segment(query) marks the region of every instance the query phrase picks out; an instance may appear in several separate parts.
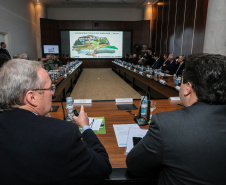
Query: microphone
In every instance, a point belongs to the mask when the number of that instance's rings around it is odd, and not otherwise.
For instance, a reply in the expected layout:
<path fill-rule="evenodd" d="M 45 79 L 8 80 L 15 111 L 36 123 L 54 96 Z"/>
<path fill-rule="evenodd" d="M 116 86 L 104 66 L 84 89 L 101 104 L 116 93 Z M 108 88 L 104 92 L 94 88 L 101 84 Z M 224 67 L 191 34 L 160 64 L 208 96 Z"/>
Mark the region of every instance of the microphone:
<path fill-rule="evenodd" d="M 138 116 L 136 116 L 134 117 L 134 121 L 140 126 L 147 125 L 148 124 L 146 120 L 146 119 L 141 116 L 141 108 L 143 101 L 145 97 L 145 95 L 141 101 L 140 105 L 139 112 Z"/>
<path fill-rule="evenodd" d="M 61 104 L 63 112 L 63 119 L 66 120 L 64 108 L 61 97 L 60 95 L 54 95 L 53 94 L 52 99 L 56 99 L 56 97 L 59 97 Z"/>

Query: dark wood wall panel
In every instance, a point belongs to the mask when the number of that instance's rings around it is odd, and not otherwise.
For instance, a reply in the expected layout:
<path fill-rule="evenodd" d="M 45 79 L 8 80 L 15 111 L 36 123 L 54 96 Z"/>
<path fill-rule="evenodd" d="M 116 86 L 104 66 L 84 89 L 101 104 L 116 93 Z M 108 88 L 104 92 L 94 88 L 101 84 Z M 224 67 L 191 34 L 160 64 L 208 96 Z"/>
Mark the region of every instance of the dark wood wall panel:
<path fill-rule="evenodd" d="M 184 24 L 184 19 L 186 0 L 178 0 L 177 5 L 176 23 L 175 34 L 174 50 L 174 54 L 177 56 L 181 55 L 182 51 L 182 42 L 183 42 L 182 40 Z"/>
<path fill-rule="evenodd" d="M 207 0 L 197 0 L 197 6 L 195 26 L 194 32 L 193 47 L 192 53 L 202 53 L 203 51 L 203 44 L 202 47 L 199 47 L 200 44 L 198 43 L 204 43 L 205 29 L 203 29 L 203 25 L 207 24 L 206 23 L 207 14 L 208 2 Z"/>
<path fill-rule="evenodd" d="M 161 49 L 160 53 L 163 54 L 167 52 L 168 50 L 168 39 L 167 41 L 168 35 L 168 29 L 169 15 L 168 17 L 169 13 L 169 0 L 164 0 L 163 3 L 164 3 L 163 10 L 163 17 L 162 32 L 161 31 L 162 37 L 161 42 L 161 46 L 160 50 Z M 158 52 L 157 54 L 159 54 Z"/>
<path fill-rule="evenodd" d="M 157 4 L 154 4 L 152 8 L 152 12 L 153 12 L 152 16 L 151 27 L 152 28 L 151 31 L 152 34 L 151 39 L 152 37 L 151 42 L 152 42 L 151 46 L 152 44 L 152 48 L 155 52 L 156 51 L 155 46 L 156 48 L 155 42 L 156 44 L 156 39 L 157 29 L 156 24 L 157 26 L 157 18 L 158 12 L 157 14 L 158 7 L 157 9 Z"/>
<path fill-rule="evenodd" d="M 165 52 L 174 53 L 177 57 L 181 54 L 188 55 L 194 53 L 201 53 L 203 50 L 207 13 L 208 4 L 208 0 L 161 0 L 153 5 L 152 18 L 153 16 L 152 33 L 151 39 L 152 43 L 152 46 L 157 54 L 163 55 Z"/>
<path fill-rule="evenodd" d="M 186 5 L 185 23 L 184 30 L 183 40 L 184 40 L 182 49 L 183 53 L 181 54 L 187 55 L 191 54 L 191 51 L 193 39 L 194 24 L 196 8 L 196 1 L 198 0 L 187 0 Z"/>
<path fill-rule="evenodd" d="M 41 32 L 44 30 L 49 30 L 42 33 L 42 35 L 41 39 L 42 45 L 48 45 L 50 43 L 54 45 L 55 44 L 59 44 L 59 34 L 58 29 L 59 31 L 58 21 L 47 19 L 49 20 L 42 21 L 41 19 Z"/>
<path fill-rule="evenodd" d="M 175 30 L 176 22 L 175 23 L 176 10 L 177 0 L 170 0 L 169 3 L 170 1 L 169 8 L 169 19 L 168 34 L 168 51 L 169 53 L 173 53 L 174 51 L 175 34 Z"/>
<path fill-rule="evenodd" d="M 162 26 L 162 18 L 163 10 L 163 6 L 158 6 L 158 8 L 157 13 L 158 11 L 157 19 L 157 23 L 156 28 L 157 26 L 156 40 L 155 38 L 156 42 L 156 48 L 159 52 L 161 50 L 160 48 L 161 40 L 162 30 L 161 32 Z M 163 3 L 163 1 L 161 1 L 163 0 L 159 1 L 159 3 Z"/>
<path fill-rule="evenodd" d="M 132 33 L 132 39 L 131 41 L 132 45 L 132 49 L 136 43 L 141 49 L 141 45 L 145 45 L 149 46 L 150 36 L 150 21 L 148 20 L 136 21 L 107 21 L 83 20 L 58 20 L 42 19 L 40 20 L 41 24 L 41 33 L 42 45 L 45 44 L 53 44 L 60 45 L 60 30 L 110 30 L 127 31 L 131 31 Z M 91 68 L 111 67 L 111 60 L 103 60 L 105 59 L 96 60 L 84 59 L 84 67 Z M 135 48 L 134 50 L 131 52 L 135 52 Z"/>

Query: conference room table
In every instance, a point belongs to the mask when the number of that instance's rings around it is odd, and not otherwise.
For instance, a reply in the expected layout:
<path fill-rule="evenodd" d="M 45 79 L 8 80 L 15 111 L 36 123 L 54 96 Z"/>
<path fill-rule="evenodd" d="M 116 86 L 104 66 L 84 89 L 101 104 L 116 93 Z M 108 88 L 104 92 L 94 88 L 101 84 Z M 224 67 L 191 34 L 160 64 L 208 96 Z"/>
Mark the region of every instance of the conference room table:
<path fill-rule="evenodd" d="M 114 182 L 141 182 L 141 179 L 134 178 L 129 175 L 126 169 L 126 163 L 125 147 L 119 147 L 117 142 L 116 137 L 113 126 L 115 124 L 136 124 L 134 120 L 134 116 L 125 110 L 118 110 L 117 105 L 115 101 L 94 101 L 90 104 L 83 104 L 85 111 L 89 117 L 105 117 L 106 134 L 97 134 L 97 136 L 101 142 L 105 147 L 109 156 L 110 162 L 112 166 L 113 170 L 112 174 L 110 176 L 106 181 L 108 184 Z M 183 108 L 182 102 L 178 100 L 162 99 L 164 100 L 156 100 L 156 108 L 153 112 L 153 114 L 162 112 L 171 111 Z M 59 106 L 57 112 L 51 112 L 50 115 L 55 118 L 63 119 L 63 111 L 60 102 L 53 102 L 53 106 Z M 131 113 L 138 114 L 139 109 L 140 100 L 133 100 L 133 103 L 138 109 L 134 110 L 131 110 Z M 150 179 L 146 182 L 153 184 L 156 184 L 156 179 Z M 74 104 L 75 109 L 80 110 L 81 104 Z M 148 125 L 144 126 L 140 126 L 140 128 L 148 129 Z M 65 107 L 65 102 L 63 102 L 63 106 Z"/>
<path fill-rule="evenodd" d="M 80 74 L 82 73 L 83 67 L 83 62 L 80 62 L 76 64 L 76 65 L 72 70 L 71 68 L 71 73 L 67 72 L 67 77 L 62 76 L 57 79 L 52 81 L 52 82 L 56 87 L 55 93 L 56 97 L 54 100 L 54 101 L 65 100 L 67 96 L 67 94 L 70 94 L 74 87 L 76 83 L 79 78 Z"/>
<path fill-rule="evenodd" d="M 176 89 L 177 86 L 174 82 L 173 76 L 168 76 L 170 75 L 165 76 L 161 76 L 161 75 L 156 76 L 152 74 L 150 75 L 147 71 L 143 71 L 139 70 L 134 71 L 134 68 L 129 69 L 127 65 L 125 65 L 113 61 L 112 64 L 112 70 L 122 77 L 125 81 L 130 82 L 131 82 L 133 87 L 137 86 L 144 90 L 145 92 L 148 91 L 153 98 L 158 99 L 163 99 L 163 98 L 167 99 L 174 96 L 179 96 L 179 89 Z"/>

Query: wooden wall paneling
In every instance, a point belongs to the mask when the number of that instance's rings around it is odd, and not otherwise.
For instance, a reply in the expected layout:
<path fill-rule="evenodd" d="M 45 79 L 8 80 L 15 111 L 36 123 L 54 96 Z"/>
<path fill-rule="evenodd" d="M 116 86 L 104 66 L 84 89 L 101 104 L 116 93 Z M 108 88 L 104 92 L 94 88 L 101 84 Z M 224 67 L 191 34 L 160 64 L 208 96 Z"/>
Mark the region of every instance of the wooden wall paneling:
<path fill-rule="evenodd" d="M 71 28 L 72 26 L 75 30 L 79 29 L 77 30 L 81 30 L 85 29 L 84 22 L 85 21 L 80 20 L 79 21 L 75 21 L 71 22 L 70 26 L 71 24 Z"/>
<path fill-rule="evenodd" d="M 133 52 L 138 54 L 140 52 L 141 46 L 142 34 L 141 36 L 142 32 L 142 25 L 141 21 L 134 21 L 133 24 L 133 35 L 132 46 L 132 50 Z M 138 51 L 135 47 L 135 45 L 138 45 L 139 46 Z"/>
<path fill-rule="evenodd" d="M 157 4 L 154 4 L 152 7 L 152 15 L 151 30 L 151 35 L 152 33 L 151 38 L 152 38 L 151 41 L 152 41 L 151 46 L 154 51 L 156 51 L 156 38 L 157 30 L 156 32 L 157 26 L 156 28 L 157 22 L 157 13 L 158 9 L 157 6 L 158 8 Z"/>
<path fill-rule="evenodd" d="M 163 4 L 159 4 L 161 5 L 158 5 L 158 14 L 157 23 L 157 27 L 156 31 L 157 29 L 156 38 L 156 48 L 155 52 L 158 53 L 160 53 L 161 49 L 160 50 L 161 43 L 160 45 L 162 33 L 162 25 L 163 21 L 162 23 L 163 19 L 162 21 L 163 8 Z M 159 2 L 159 3 L 163 3 L 163 0 L 162 0 L 160 1 Z"/>
<path fill-rule="evenodd" d="M 59 29 L 62 30 L 84 30 L 84 29 L 88 30 L 92 30 L 92 21 L 74 20 L 60 20 L 59 23 Z"/>
<path fill-rule="evenodd" d="M 84 24 L 84 29 L 89 30 L 93 29 L 92 28 L 92 21 L 87 20 L 83 20 Z"/>
<path fill-rule="evenodd" d="M 142 30 L 150 30 L 150 20 L 143 20 L 145 21 L 141 21 L 141 26 Z"/>
<path fill-rule="evenodd" d="M 100 30 L 101 28 L 101 21 L 94 21 L 96 20 L 92 21 L 92 30 Z"/>
<path fill-rule="evenodd" d="M 142 35 L 140 43 L 142 45 L 147 45 L 147 47 L 149 47 L 150 33 L 150 29 L 146 30 L 143 30 L 142 28 L 141 33 L 141 37 Z"/>
<path fill-rule="evenodd" d="M 160 55 L 163 56 L 164 54 L 164 53 L 168 52 L 168 44 L 167 46 L 168 38 L 167 40 L 168 36 L 168 29 L 169 15 L 168 17 L 169 13 L 169 0 L 164 0 L 163 3 L 164 8 L 163 9 L 163 15 L 162 13 L 163 17 L 162 32 L 161 47 L 161 53 L 155 53 Z"/>
<path fill-rule="evenodd" d="M 150 21 L 148 20 L 144 20 L 146 21 L 141 21 L 142 24 L 141 29 L 142 29 L 141 32 L 141 38 L 140 45 L 147 45 L 148 48 L 150 44 Z"/>
<path fill-rule="evenodd" d="M 205 34 L 206 22 L 207 14 L 208 4 L 208 0 L 197 0 L 197 8 L 195 24 L 194 36 L 192 52 L 193 54 L 198 53 L 202 53 L 203 51 L 204 40 Z"/>
<path fill-rule="evenodd" d="M 184 21 L 186 8 L 185 5 L 186 7 L 186 0 L 178 0 L 177 7 L 176 24 L 175 35 L 174 50 L 174 54 L 175 56 L 179 56 L 182 52 L 182 42 L 184 41 L 182 41 L 184 25 Z"/>
<path fill-rule="evenodd" d="M 101 21 L 101 30 L 121 30 L 121 25 L 119 21 Z"/>
<path fill-rule="evenodd" d="M 169 8 L 169 20 L 168 35 L 168 42 L 167 40 L 168 47 L 168 51 L 169 53 L 173 53 L 174 51 L 174 46 L 175 34 L 174 36 L 176 23 L 175 20 L 176 8 L 177 4 L 177 0 L 169 0 L 170 3 Z"/>
<path fill-rule="evenodd" d="M 41 34 L 41 44 L 44 45 L 60 45 L 60 40 L 59 33 L 58 29 L 59 31 L 58 21 L 56 20 L 45 19 L 41 18 L 40 20 Z M 43 48 L 41 49 L 43 50 Z M 41 52 L 43 53 L 43 51 Z"/>
<path fill-rule="evenodd" d="M 120 25 L 121 29 L 122 30 L 133 30 L 133 22 L 131 21 L 120 21 L 121 27 Z"/>
<path fill-rule="evenodd" d="M 183 40 L 182 53 L 183 55 L 187 55 L 191 54 L 191 50 L 193 39 L 193 34 L 194 24 L 196 8 L 196 1 L 198 0 L 187 0 L 186 5 L 185 20 L 184 29 Z"/>

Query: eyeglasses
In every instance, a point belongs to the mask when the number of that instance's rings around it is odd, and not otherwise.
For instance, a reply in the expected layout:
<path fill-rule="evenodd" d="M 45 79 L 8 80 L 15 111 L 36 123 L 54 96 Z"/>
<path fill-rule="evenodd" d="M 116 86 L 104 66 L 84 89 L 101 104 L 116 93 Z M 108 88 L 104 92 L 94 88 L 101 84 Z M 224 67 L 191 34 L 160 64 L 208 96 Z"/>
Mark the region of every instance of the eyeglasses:
<path fill-rule="evenodd" d="M 48 90 L 53 92 L 54 93 L 56 89 L 55 85 L 52 84 L 50 88 L 36 89 L 32 89 L 33 91 L 44 90 Z"/>

